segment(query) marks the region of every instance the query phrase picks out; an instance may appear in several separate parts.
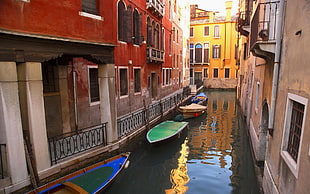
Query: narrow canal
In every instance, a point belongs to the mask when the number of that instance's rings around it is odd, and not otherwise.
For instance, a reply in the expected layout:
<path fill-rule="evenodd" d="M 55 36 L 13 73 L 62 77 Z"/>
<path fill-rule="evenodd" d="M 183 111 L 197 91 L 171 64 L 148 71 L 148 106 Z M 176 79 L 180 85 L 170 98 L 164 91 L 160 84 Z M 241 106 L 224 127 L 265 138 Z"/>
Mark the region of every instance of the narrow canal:
<path fill-rule="evenodd" d="M 125 151 L 131 151 L 130 164 L 128 168 L 124 170 L 106 192 L 109 194 L 170 194 L 218 194 L 234 193 L 239 194 L 258 194 L 259 192 L 251 155 L 250 147 L 244 122 L 242 118 L 238 104 L 236 102 L 234 91 L 203 91 L 208 95 L 209 99 L 207 104 L 208 108 L 206 113 L 197 118 L 187 120 L 190 126 L 188 130 L 184 131 L 181 137 L 171 142 L 157 146 L 152 146 L 148 144 L 145 138 L 145 133 L 138 137 L 127 147 Z"/>

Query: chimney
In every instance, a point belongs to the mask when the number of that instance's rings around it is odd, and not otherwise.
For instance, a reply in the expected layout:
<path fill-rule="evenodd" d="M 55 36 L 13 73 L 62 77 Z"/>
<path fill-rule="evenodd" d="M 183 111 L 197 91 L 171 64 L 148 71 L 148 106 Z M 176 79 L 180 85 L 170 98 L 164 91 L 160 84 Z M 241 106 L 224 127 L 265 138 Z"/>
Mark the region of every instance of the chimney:
<path fill-rule="evenodd" d="M 226 10 L 226 21 L 231 21 L 231 13 L 232 5 L 232 1 L 227 1 L 225 2 Z"/>

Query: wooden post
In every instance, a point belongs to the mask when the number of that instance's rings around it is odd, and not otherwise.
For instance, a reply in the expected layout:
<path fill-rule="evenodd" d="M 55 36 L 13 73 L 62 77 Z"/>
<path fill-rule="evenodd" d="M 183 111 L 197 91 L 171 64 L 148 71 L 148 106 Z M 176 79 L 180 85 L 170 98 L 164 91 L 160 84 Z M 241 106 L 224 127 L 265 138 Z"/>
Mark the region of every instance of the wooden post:
<path fill-rule="evenodd" d="M 29 137 L 29 131 L 25 131 L 24 129 L 24 143 L 26 158 L 27 163 L 30 173 L 30 178 L 33 188 L 38 188 L 36 187 L 40 186 L 40 181 L 37 170 L 35 159 L 33 156 L 32 148 L 31 143 Z"/>
<path fill-rule="evenodd" d="M 145 99 L 143 99 L 143 102 L 145 111 L 145 115 L 146 119 L 145 117 L 146 121 L 146 131 L 149 131 L 149 127 L 150 129 L 149 124 L 149 119 L 150 121 L 149 114 L 149 110 L 147 105 L 146 104 Z"/>

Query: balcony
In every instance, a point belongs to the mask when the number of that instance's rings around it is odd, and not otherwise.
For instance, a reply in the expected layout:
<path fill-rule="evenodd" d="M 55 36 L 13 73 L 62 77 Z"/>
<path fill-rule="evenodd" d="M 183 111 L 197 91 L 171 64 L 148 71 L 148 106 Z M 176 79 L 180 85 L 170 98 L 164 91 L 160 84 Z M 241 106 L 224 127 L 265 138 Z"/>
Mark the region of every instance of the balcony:
<path fill-rule="evenodd" d="M 258 5 L 254 15 L 251 22 L 251 29 L 250 46 L 252 54 L 255 56 L 263 58 L 266 60 L 271 60 L 273 57 L 275 52 L 276 40 L 277 29 L 276 28 L 278 19 L 279 9 L 279 1 L 274 2 L 261 3 Z"/>
<path fill-rule="evenodd" d="M 238 32 L 240 32 L 240 34 L 244 36 L 248 36 L 250 31 L 250 20 L 252 12 L 250 11 L 243 11 L 239 13 L 239 17 L 238 18 L 236 27 Z"/>
<path fill-rule="evenodd" d="M 163 17 L 164 15 L 164 4 L 159 0 L 146 0 L 146 8 L 152 11 L 153 13 L 154 14 L 160 17 Z"/>
<path fill-rule="evenodd" d="M 147 61 L 151 63 L 163 63 L 164 61 L 164 51 L 159 49 L 157 49 L 153 47 L 147 47 Z"/>

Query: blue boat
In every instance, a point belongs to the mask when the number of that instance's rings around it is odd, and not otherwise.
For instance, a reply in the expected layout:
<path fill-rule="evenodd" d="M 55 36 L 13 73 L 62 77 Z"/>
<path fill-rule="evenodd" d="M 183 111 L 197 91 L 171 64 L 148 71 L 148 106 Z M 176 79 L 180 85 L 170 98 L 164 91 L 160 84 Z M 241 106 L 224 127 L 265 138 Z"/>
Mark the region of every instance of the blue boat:
<path fill-rule="evenodd" d="M 207 101 L 208 98 L 206 94 L 204 93 L 200 93 L 198 94 L 191 99 L 191 102 L 194 103 L 198 104 L 202 104 Z"/>
<path fill-rule="evenodd" d="M 128 166 L 128 158 L 130 154 L 129 152 L 127 153 L 123 153 L 106 160 L 93 165 L 82 169 L 56 180 L 46 184 L 29 192 L 28 194 L 49 194 L 53 193 L 57 194 L 61 193 L 68 194 L 87 194 L 85 193 L 95 194 L 100 193 L 107 188 L 109 184 L 113 181 L 123 168 Z"/>

